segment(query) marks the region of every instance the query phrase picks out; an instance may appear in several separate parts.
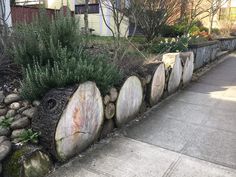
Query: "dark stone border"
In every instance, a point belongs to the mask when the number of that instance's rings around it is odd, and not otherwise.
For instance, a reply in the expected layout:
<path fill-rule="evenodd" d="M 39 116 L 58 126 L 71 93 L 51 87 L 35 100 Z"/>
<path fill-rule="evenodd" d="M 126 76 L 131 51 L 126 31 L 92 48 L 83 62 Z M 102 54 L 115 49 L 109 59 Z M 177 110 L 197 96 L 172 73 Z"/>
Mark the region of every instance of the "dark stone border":
<path fill-rule="evenodd" d="M 213 41 L 209 41 L 195 44 L 191 44 L 189 45 L 189 49 L 198 48 L 208 46 L 214 45 L 218 43 L 220 41 L 215 40 Z"/>

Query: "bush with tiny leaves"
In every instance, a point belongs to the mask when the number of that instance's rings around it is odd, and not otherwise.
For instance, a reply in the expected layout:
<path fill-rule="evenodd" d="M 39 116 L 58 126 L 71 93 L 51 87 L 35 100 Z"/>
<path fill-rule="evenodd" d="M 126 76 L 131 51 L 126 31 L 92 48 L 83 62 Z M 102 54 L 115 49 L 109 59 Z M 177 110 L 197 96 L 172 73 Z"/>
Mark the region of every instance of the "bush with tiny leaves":
<path fill-rule="evenodd" d="M 21 95 L 26 99 L 31 100 L 42 98 L 44 94 L 52 88 L 65 87 L 75 84 L 82 83 L 86 81 L 94 81 L 98 86 L 102 93 L 105 93 L 111 87 L 119 83 L 122 77 L 120 70 L 115 66 L 109 63 L 108 59 L 103 56 L 95 56 L 86 51 L 86 40 L 84 36 L 78 32 L 79 28 L 77 20 L 69 15 L 65 16 L 60 13 L 56 15 L 55 19 L 49 19 L 44 11 L 43 11 L 34 23 L 26 25 L 26 24 L 19 26 L 13 34 L 13 35 L 16 40 L 12 53 L 15 59 L 16 63 L 22 66 L 24 71 L 24 77 L 22 83 Z"/>

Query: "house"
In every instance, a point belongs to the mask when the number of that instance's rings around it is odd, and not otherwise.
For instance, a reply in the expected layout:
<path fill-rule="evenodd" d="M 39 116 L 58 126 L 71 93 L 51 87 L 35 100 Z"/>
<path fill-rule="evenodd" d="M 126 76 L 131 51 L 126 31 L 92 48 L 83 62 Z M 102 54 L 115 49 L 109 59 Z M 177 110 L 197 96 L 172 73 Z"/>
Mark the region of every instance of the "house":
<path fill-rule="evenodd" d="M 74 11 L 75 6 L 74 2 L 76 1 L 74 0 L 15 0 L 16 5 L 32 6 L 45 5 L 46 8 L 53 9 L 59 9 L 63 6 L 67 6 L 72 10 L 70 11 Z"/>
<path fill-rule="evenodd" d="M 3 7 L 1 8 L 0 9 L 0 23 L 1 25 L 5 24 L 9 27 L 12 27 L 12 22 L 11 13 L 10 4 L 10 0 L 1 0 L 0 3 L 0 7 Z"/>
<path fill-rule="evenodd" d="M 222 31 L 226 30 L 230 30 L 231 32 L 236 31 L 236 0 L 222 0 L 222 4 L 220 8 L 218 10 L 216 14 L 213 19 L 213 23 L 212 26 L 213 28 L 217 28 L 221 30 Z M 208 15 L 206 18 L 204 18 L 201 20 L 204 26 L 209 27 L 210 25 L 210 20 Z"/>
<path fill-rule="evenodd" d="M 98 3 L 101 1 L 97 0 L 90 0 L 89 2 L 88 15 L 88 23 L 89 28 L 93 31 L 92 33 L 96 35 L 105 36 L 112 36 L 112 32 L 111 31 L 107 26 L 107 25 L 111 28 L 116 32 L 115 24 L 114 22 L 112 10 L 108 7 L 110 7 L 109 0 L 103 0 L 103 3 Z M 85 26 L 84 19 L 85 7 L 84 0 L 76 0 L 75 3 L 75 15 L 80 21 L 80 26 L 83 28 Z M 124 16 L 124 19 L 122 20 L 121 27 L 121 36 L 124 37 L 128 36 L 129 32 L 129 21 L 128 17 Z M 117 4 L 121 7 L 125 7 L 127 4 L 127 0 L 122 2 L 126 2 L 126 4 L 120 4 L 121 0 L 117 0 Z"/>
<path fill-rule="evenodd" d="M 99 3 L 99 0 L 89 0 L 89 13 L 88 17 L 89 27 L 93 32 L 93 34 L 104 36 L 112 36 L 112 32 L 110 30 L 106 25 L 106 24 L 109 25 L 115 32 L 114 21 L 112 17 L 112 12 L 106 5 L 102 4 Z M 68 5 L 71 10 L 71 11 L 75 11 L 75 17 L 79 19 L 80 21 L 80 25 L 81 29 L 85 27 L 84 19 L 85 5 L 85 0 L 15 0 L 16 5 L 33 7 L 37 7 L 40 5 L 44 5 L 46 8 L 51 9 L 59 9 L 63 6 L 64 6 Z M 129 25 L 128 18 L 125 17 L 121 25 L 121 36 L 127 36 L 128 34 L 127 30 Z M 103 18 L 102 13 L 102 9 L 104 13 L 104 19 Z M 15 20 L 20 22 L 23 17 L 19 19 L 21 20 Z M 121 0 L 117 0 L 118 5 L 120 1 Z M 13 16 L 17 19 L 18 17 Z M 106 23 L 104 22 L 105 18 Z M 26 21 L 30 21 L 32 20 L 28 20 Z M 109 0 L 106 1 L 109 2 Z"/>

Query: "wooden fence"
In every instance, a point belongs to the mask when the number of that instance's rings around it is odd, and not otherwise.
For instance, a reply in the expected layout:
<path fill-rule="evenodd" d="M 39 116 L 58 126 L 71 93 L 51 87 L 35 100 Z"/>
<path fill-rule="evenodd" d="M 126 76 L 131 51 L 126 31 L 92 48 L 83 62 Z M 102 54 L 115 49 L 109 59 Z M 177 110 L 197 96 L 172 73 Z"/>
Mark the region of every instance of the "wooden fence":
<path fill-rule="evenodd" d="M 37 19 L 38 16 L 41 8 L 35 7 L 29 6 L 31 7 L 25 6 L 13 6 L 11 7 L 12 21 L 13 25 L 21 23 L 29 23 L 33 22 L 33 20 Z M 47 9 L 46 7 L 46 12 L 48 16 L 48 17 L 53 18 L 58 11 L 59 13 L 59 10 L 51 9 Z M 63 9 L 63 13 L 66 14 L 68 8 L 65 6 L 61 9 Z M 71 12 L 71 16 L 72 15 L 75 13 Z"/>

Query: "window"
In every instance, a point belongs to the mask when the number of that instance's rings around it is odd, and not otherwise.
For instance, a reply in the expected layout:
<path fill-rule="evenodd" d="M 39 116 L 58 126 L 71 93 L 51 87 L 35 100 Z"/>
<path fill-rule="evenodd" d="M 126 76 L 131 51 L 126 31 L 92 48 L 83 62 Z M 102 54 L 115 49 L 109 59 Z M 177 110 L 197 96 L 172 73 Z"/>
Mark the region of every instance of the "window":
<path fill-rule="evenodd" d="M 90 0 L 89 6 L 88 9 L 88 13 L 91 14 L 99 13 L 99 3 L 95 3 L 98 1 L 96 0 Z M 85 5 L 83 0 L 83 4 L 79 4 L 75 5 L 75 14 L 84 14 L 86 9 L 85 10 Z M 92 2 L 94 3 L 91 3 Z"/>
<path fill-rule="evenodd" d="M 75 3 L 77 5 L 84 5 L 85 4 L 85 0 L 76 0 Z M 99 0 L 89 0 L 89 4 L 98 4 L 99 2 Z"/>

